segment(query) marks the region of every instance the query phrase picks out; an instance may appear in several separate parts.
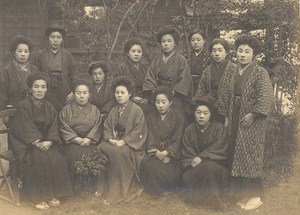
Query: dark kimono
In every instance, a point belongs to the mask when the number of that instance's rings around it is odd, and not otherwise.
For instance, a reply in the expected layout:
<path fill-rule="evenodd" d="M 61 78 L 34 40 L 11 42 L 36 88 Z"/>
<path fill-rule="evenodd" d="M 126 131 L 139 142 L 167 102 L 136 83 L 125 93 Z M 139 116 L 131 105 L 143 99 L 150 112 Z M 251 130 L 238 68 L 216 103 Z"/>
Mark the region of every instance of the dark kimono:
<path fill-rule="evenodd" d="M 63 107 L 61 111 L 59 116 L 60 124 L 59 128 L 61 137 L 64 143 L 64 151 L 66 155 L 70 162 L 71 173 L 74 173 L 74 165 L 75 161 L 81 161 L 82 155 L 96 151 L 96 146 L 99 142 L 102 134 L 101 135 L 100 129 L 101 119 L 100 112 L 97 107 L 88 103 L 86 106 L 81 107 L 74 101 L 69 104 Z M 69 142 L 75 137 L 88 138 L 92 140 L 92 143 L 88 146 L 81 146 L 77 144 Z"/>
<path fill-rule="evenodd" d="M 21 68 L 13 61 L 12 60 L 0 73 L 0 110 L 4 110 L 5 109 L 7 105 L 12 105 L 13 107 L 17 107 L 20 101 L 21 101 L 25 98 L 28 93 L 28 88 L 26 82 L 27 77 L 32 73 L 38 72 L 38 68 L 35 66 L 29 63 L 25 69 L 21 70 Z"/>
<path fill-rule="evenodd" d="M 195 52 L 196 51 L 192 51 L 190 55 L 189 63 L 192 77 L 193 77 L 193 81 L 194 93 L 196 92 L 201 78 L 204 70 L 212 61 L 210 55 L 207 51 L 203 49 L 197 56 Z"/>
<path fill-rule="evenodd" d="M 163 60 L 163 54 L 161 54 L 155 58 L 152 62 L 148 71 L 145 77 L 143 88 L 143 92 L 151 91 L 159 86 L 166 86 L 170 88 L 176 92 L 172 100 L 173 104 L 173 108 L 184 116 L 186 115 L 185 108 L 185 103 L 190 102 L 192 93 L 192 79 L 188 63 L 185 57 L 175 51 L 175 52 L 171 57 L 166 63 Z"/>
<path fill-rule="evenodd" d="M 110 164 L 108 167 L 107 171 L 100 176 L 98 182 L 98 192 L 102 194 L 109 204 L 115 204 L 129 201 L 141 193 L 141 186 L 139 182 L 139 172 L 141 164 L 145 154 L 145 149 L 144 144 L 147 137 L 147 127 L 143 112 L 140 107 L 132 102 L 130 101 L 120 116 L 119 115 L 119 106 L 115 106 L 110 112 L 104 124 L 104 139 L 98 147 L 100 149 L 108 156 Z M 125 141 L 125 145 L 119 147 L 108 142 L 109 139 L 115 139 L 117 138 Z"/>
<path fill-rule="evenodd" d="M 267 115 L 271 110 L 274 103 L 273 88 L 267 71 L 255 62 L 251 62 L 241 76 L 237 70 L 233 75 L 226 77 L 223 87 L 223 89 L 220 93 L 218 102 L 220 112 L 229 119 L 230 140 L 229 151 L 229 167 L 231 174 L 233 180 L 238 179 L 238 184 L 248 181 L 253 184 L 251 181 L 258 185 L 257 192 L 253 194 L 260 196 L 259 191 L 262 187 L 256 181 L 250 179 L 259 179 L 262 175 L 263 159 L 267 121 Z M 254 113 L 256 116 L 253 123 L 248 127 L 243 130 L 240 126 L 240 121 L 247 113 Z M 246 189 L 247 183 L 239 187 L 242 190 L 253 192 L 256 188 L 250 186 Z M 240 191 L 234 191 L 235 193 Z"/>
<path fill-rule="evenodd" d="M 216 121 L 211 121 L 207 128 L 203 129 L 199 124 L 195 122 L 188 127 L 185 131 L 183 137 L 182 164 L 184 168 L 184 173 L 182 178 L 184 187 L 186 188 L 187 196 L 187 200 L 192 203 L 205 205 L 206 207 L 219 208 L 223 206 L 222 195 L 226 180 L 227 172 L 226 164 L 227 160 L 227 153 L 228 145 L 226 139 L 226 131 L 222 124 Z M 195 157 L 199 157 L 203 160 L 197 166 L 193 167 L 191 166 L 191 162 Z"/>
<path fill-rule="evenodd" d="M 181 177 L 182 169 L 180 161 L 181 149 L 181 142 L 184 129 L 184 119 L 182 115 L 171 109 L 170 110 L 165 119 L 163 121 L 160 115 L 157 111 L 148 115 L 147 117 L 148 133 L 146 144 L 146 152 L 148 152 L 148 156 L 144 160 L 142 164 L 141 171 L 141 180 L 145 188 L 146 189 L 154 193 L 160 194 L 164 192 L 171 191 L 177 188 Z M 155 157 L 153 150 L 168 151 L 170 159 L 170 162 L 166 164 L 162 161 Z"/>
<path fill-rule="evenodd" d="M 145 76 L 148 70 L 148 67 L 142 63 L 138 63 L 138 67 L 136 67 L 130 59 L 126 59 L 128 60 L 119 65 L 116 70 L 114 74 L 114 78 L 120 76 L 125 76 L 129 78 L 134 81 L 136 89 L 132 96 L 133 97 L 138 97 L 145 98 L 145 96 L 143 93 L 143 85 Z M 154 111 L 156 111 L 155 110 L 154 106 L 148 103 L 149 104 L 140 104 L 136 102 L 141 107 L 144 112 L 145 116 L 146 115 Z M 150 101 L 150 98 L 146 98 L 149 99 Z"/>
<path fill-rule="evenodd" d="M 224 85 L 225 79 L 225 77 L 231 76 L 236 72 L 237 66 L 237 65 L 228 60 L 224 60 L 221 64 L 217 65 L 215 62 L 209 65 L 204 71 L 199 83 L 198 89 L 195 95 L 195 99 L 200 98 L 203 96 L 209 95 L 213 97 L 217 100 L 218 100 L 218 96 L 221 92 Z M 222 123 L 224 123 L 224 118 L 222 115 L 218 115 L 217 120 Z"/>
<path fill-rule="evenodd" d="M 99 90 L 94 82 L 92 84 L 90 96 L 90 103 L 94 105 L 100 110 L 101 114 L 103 114 L 107 116 L 112 107 L 116 105 L 116 103 L 114 95 L 109 83 L 108 84 L 107 80 L 106 78 L 105 82 L 101 88 Z"/>
<path fill-rule="evenodd" d="M 71 179 L 68 170 L 67 161 L 62 152 L 58 129 L 58 117 L 56 111 L 50 102 L 43 100 L 39 106 L 36 105 L 32 97 L 28 97 L 20 103 L 16 113 L 11 122 L 10 142 L 20 170 L 22 172 L 21 176 L 23 184 L 22 192 L 33 202 L 40 202 L 64 196 L 68 196 L 72 195 Z M 31 143 L 37 140 L 45 140 L 52 141 L 52 145 L 45 153 Z"/>
<path fill-rule="evenodd" d="M 74 79 L 77 73 L 77 64 L 71 53 L 61 48 L 57 53 L 53 53 L 50 47 L 46 47 L 48 48 L 39 51 L 36 55 L 36 60 L 35 64 L 41 72 L 47 73 L 50 77 L 50 81 L 47 92 L 46 96 L 47 100 L 53 104 L 57 111 L 60 111 L 64 104 L 65 104 L 67 95 L 71 92 L 70 87 L 71 83 Z"/>

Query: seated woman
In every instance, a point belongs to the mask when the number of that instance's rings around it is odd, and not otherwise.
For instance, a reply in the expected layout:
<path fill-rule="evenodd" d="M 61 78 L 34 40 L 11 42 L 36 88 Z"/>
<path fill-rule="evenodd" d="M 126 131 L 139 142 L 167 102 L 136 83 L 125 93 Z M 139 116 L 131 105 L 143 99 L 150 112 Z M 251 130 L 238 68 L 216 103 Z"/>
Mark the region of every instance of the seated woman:
<path fill-rule="evenodd" d="M 10 142 L 19 168 L 23 174 L 22 178 L 23 186 L 22 190 L 27 198 L 32 201 L 37 209 L 49 209 L 50 206 L 60 206 L 60 201 L 56 198 L 72 195 L 71 181 L 68 170 L 67 161 L 63 154 L 60 146 L 61 142 L 59 138 L 58 121 L 58 115 L 51 103 L 44 99 L 48 85 L 48 78 L 46 74 L 42 73 L 32 73 L 27 79 L 27 84 L 30 89 L 31 95 L 20 102 L 16 113 L 11 122 Z"/>
<path fill-rule="evenodd" d="M 154 91 L 155 104 L 157 111 L 148 115 L 146 119 L 148 127 L 148 135 L 146 143 L 146 151 L 148 155 L 143 161 L 141 169 L 141 180 L 145 188 L 149 191 L 159 194 L 170 191 L 178 185 L 180 177 L 181 177 L 182 169 L 180 161 L 181 147 L 181 141 L 184 130 L 184 117 L 171 108 L 173 94 L 171 89 L 164 86 L 159 86 Z"/>
<path fill-rule="evenodd" d="M 214 98 L 209 96 L 203 96 L 200 100 L 196 100 L 194 104 L 194 110 L 195 122 L 188 127 L 185 131 L 183 137 L 182 163 L 184 168 L 183 180 L 183 184 L 186 189 L 187 195 L 187 201 L 198 204 L 200 203 L 209 208 L 224 209 L 227 207 L 222 200 L 222 195 L 223 189 L 226 179 L 227 171 L 226 167 L 227 161 L 227 151 L 228 145 L 225 141 L 225 130 L 222 124 L 214 120 L 216 111 L 215 102 Z"/>
<path fill-rule="evenodd" d="M 91 104 L 95 105 L 100 111 L 101 113 L 102 119 L 105 119 L 111 109 L 116 103 L 114 99 L 114 95 L 111 89 L 111 84 L 108 79 L 108 69 L 107 65 L 103 62 L 99 61 L 97 61 L 90 64 L 88 69 L 88 73 L 92 76 L 93 81 L 91 87 L 90 100 Z"/>
<path fill-rule="evenodd" d="M 140 166 L 145 154 L 145 149 L 144 144 L 147 137 L 147 127 L 143 112 L 141 108 L 130 100 L 130 99 L 135 87 L 133 82 L 128 78 L 124 76 L 120 76 L 113 81 L 112 88 L 115 93 L 115 97 L 118 103 L 110 112 L 104 124 L 104 141 L 97 147 L 101 150 L 108 156 L 110 164 L 106 172 L 103 173 L 99 178 L 97 185 L 97 193 L 104 196 L 104 204 L 109 205 L 129 201 L 141 193 L 142 190 L 139 181 L 139 174 Z"/>
<path fill-rule="evenodd" d="M 90 91 L 91 82 L 86 79 L 76 79 L 72 84 L 72 91 L 74 94 L 75 100 L 63 107 L 61 111 L 59 116 L 60 122 L 60 134 L 62 139 L 64 143 L 64 148 L 66 156 L 70 162 L 70 172 L 72 173 L 73 181 L 73 185 L 76 192 L 80 190 L 80 184 L 74 176 L 74 165 L 75 161 L 80 161 L 83 154 L 91 153 L 96 150 L 96 146 L 99 142 L 101 138 L 101 134 L 100 129 L 101 119 L 100 112 L 97 107 L 89 103 Z"/>

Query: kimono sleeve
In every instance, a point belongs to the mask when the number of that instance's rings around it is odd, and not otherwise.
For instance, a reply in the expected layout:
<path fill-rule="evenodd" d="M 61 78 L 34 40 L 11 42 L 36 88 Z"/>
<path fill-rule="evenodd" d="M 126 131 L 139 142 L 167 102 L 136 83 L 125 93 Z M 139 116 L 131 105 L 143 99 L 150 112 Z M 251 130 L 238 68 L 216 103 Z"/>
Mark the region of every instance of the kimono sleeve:
<path fill-rule="evenodd" d="M 8 101 L 8 83 L 9 85 L 8 77 L 7 77 L 5 69 L 4 70 L 0 72 L 0 110 L 4 110 L 6 108 Z"/>
<path fill-rule="evenodd" d="M 257 94 L 255 99 L 256 101 L 253 107 L 251 112 L 267 115 L 271 110 L 274 100 L 272 84 L 268 74 L 266 70 L 258 66 L 259 70 L 258 73 L 256 89 Z"/>
<path fill-rule="evenodd" d="M 73 79 L 77 78 L 75 77 L 79 75 L 78 66 L 78 65 L 75 59 L 71 53 L 68 53 L 68 63 L 69 63 L 68 68 L 68 72 L 69 80 L 70 78 L 71 82 L 75 80 Z"/>
<path fill-rule="evenodd" d="M 210 86 L 207 85 L 210 85 L 210 79 L 209 81 L 210 77 L 209 79 L 210 73 L 209 75 L 210 71 L 210 66 L 208 66 L 203 72 L 203 74 L 199 82 L 196 94 L 195 93 L 195 98 L 198 99 L 202 97 L 203 96 L 207 95 L 211 93 L 209 89 L 210 89 Z"/>
<path fill-rule="evenodd" d="M 206 148 L 206 149 L 201 152 L 198 156 L 205 159 L 214 160 L 226 160 L 227 158 L 228 142 L 226 136 L 226 131 L 224 127 L 220 124 L 219 123 L 213 128 L 213 132 L 210 133 L 208 137 L 208 141 L 212 143 Z"/>
<path fill-rule="evenodd" d="M 24 143 L 29 144 L 39 139 L 42 140 L 43 138 L 42 134 L 40 132 L 34 123 L 32 113 L 31 115 L 30 110 L 22 105 L 20 105 L 17 110 L 15 115 L 11 123 L 11 131 L 18 139 Z"/>
<path fill-rule="evenodd" d="M 170 140 L 170 144 L 166 149 L 170 155 L 171 156 L 176 158 L 180 158 L 181 153 L 181 149 L 182 137 L 184 130 L 184 120 L 183 116 L 179 115 L 181 116 L 177 118 L 176 127 L 176 129 L 174 133 L 171 137 Z"/>
<path fill-rule="evenodd" d="M 45 112 L 46 115 L 48 115 L 49 123 L 49 128 L 47 133 L 46 140 L 50 140 L 53 142 L 57 143 L 61 143 L 59 136 L 59 124 L 57 111 L 55 109 L 51 104 L 47 104 Z"/>
<path fill-rule="evenodd" d="M 93 111 L 95 114 L 94 113 L 95 120 L 94 124 L 92 128 L 89 132 L 86 137 L 92 140 L 94 141 L 92 142 L 98 143 L 100 141 L 101 135 L 100 127 L 102 119 L 100 113 L 100 111 L 94 106 Z"/>
<path fill-rule="evenodd" d="M 180 55 L 179 64 L 179 76 L 177 80 L 177 82 L 173 87 L 172 89 L 177 92 L 187 97 L 191 96 L 192 90 L 192 77 L 191 75 L 189 66 L 187 61 L 184 57 Z"/>
<path fill-rule="evenodd" d="M 148 130 L 147 138 L 146 143 L 146 151 L 152 150 L 153 149 L 157 149 L 157 145 L 159 142 L 159 141 L 154 135 L 151 129 L 152 127 L 151 119 L 154 117 L 153 114 L 150 114 L 146 119 Z"/>
<path fill-rule="evenodd" d="M 147 137 L 147 127 L 145 118 L 142 110 L 140 110 L 142 109 L 138 107 L 136 108 L 132 108 L 131 113 L 129 117 L 133 117 L 133 123 L 129 133 L 128 134 L 125 130 L 125 136 L 123 139 L 126 143 L 128 145 L 136 150 L 140 150 L 143 147 Z"/>
<path fill-rule="evenodd" d="M 67 121 L 68 117 L 70 117 L 68 113 L 68 106 L 64 106 L 59 115 L 60 124 L 59 126 L 60 134 L 62 139 L 65 143 L 69 143 L 69 141 L 78 136 L 72 129 L 68 124 Z"/>
<path fill-rule="evenodd" d="M 194 125 L 190 125 L 185 131 L 183 135 L 182 142 L 182 155 L 181 162 L 184 168 L 190 166 L 193 159 L 198 156 L 197 150 L 195 149 L 194 145 L 197 144 L 197 140 L 195 137 L 195 132 Z"/>
<path fill-rule="evenodd" d="M 113 126 L 114 128 L 114 123 L 116 120 L 117 108 L 116 106 L 112 108 L 112 109 L 109 113 L 104 123 L 103 133 L 103 137 L 105 141 L 108 141 L 110 139 L 114 139 L 114 131 Z"/>
<path fill-rule="evenodd" d="M 147 72 L 144 79 L 143 87 L 143 91 L 151 91 L 155 88 L 157 87 L 157 78 L 154 69 L 153 71 L 155 62 L 152 62 L 150 67 Z"/>

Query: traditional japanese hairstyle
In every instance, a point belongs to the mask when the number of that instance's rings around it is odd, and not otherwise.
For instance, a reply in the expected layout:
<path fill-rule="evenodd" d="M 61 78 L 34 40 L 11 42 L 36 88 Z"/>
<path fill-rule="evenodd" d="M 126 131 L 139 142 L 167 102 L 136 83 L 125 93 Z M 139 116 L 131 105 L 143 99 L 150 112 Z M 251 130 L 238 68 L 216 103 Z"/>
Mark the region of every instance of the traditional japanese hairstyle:
<path fill-rule="evenodd" d="M 71 87 L 72 92 L 74 93 L 76 89 L 79 85 L 83 85 L 87 86 L 89 90 L 91 89 L 92 81 L 92 80 L 91 76 L 86 74 L 82 74 L 75 78 L 76 79 L 72 82 Z"/>
<path fill-rule="evenodd" d="M 52 32 L 59 32 L 63 37 L 64 39 L 66 35 L 66 32 L 64 27 L 58 24 L 52 24 L 50 25 L 46 28 L 45 34 L 47 38 L 48 37 L 49 37 Z"/>
<path fill-rule="evenodd" d="M 215 39 L 210 43 L 209 48 L 210 49 L 208 49 L 211 54 L 212 52 L 213 46 L 217 44 L 221 44 L 224 48 L 227 54 L 228 52 L 229 54 L 230 48 L 230 47 L 228 43 L 225 39 L 220 38 L 216 38 L 218 39 Z"/>
<path fill-rule="evenodd" d="M 254 56 L 255 56 L 261 52 L 261 43 L 257 37 L 251 35 L 247 35 L 246 34 L 242 35 L 235 40 L 235 45 L 236 51 L 240 45 L 247 45 L 253 49 L 253 52 Z"/>
<path fill-rule="evenodd" d="M 14 37 L 11 42 L 10 46 L 10 50 L 11 54 L 15 55 L 14 54 L 19 44 L 26 44 L 28 47 L 30 53 L 33 49 L 33 42 L 29 38 L 22 35 L 18 35 Z"/>
<path fill-rule="evenodd" d="M 153 96 L 154 100 L 156 99 L 157 95 L 162 94 L 166 95 L 166 96 L 170 102 L 171 100 L 172 102 L 173 94 L 172 89 L 168 87 L 164 86 L 158 86 L 158 87 L 154 89 Z"/>
<path fill-rule="evenodd" d="M 140 45 L 142 49 L 143 52 L 145 48 L 144 49 L 144 45 L 143 43 L 140 39 L 136 38 L 132 38 L 132 39 L 127 40 L 124 46 L 124 49 L 123 49 L 126 54 L 128 54 L 129 51 L 133 45 Z"/>
<path fill-rule="evenodd" d="M 200 34 L 205 41 L 207 36 L 204 30 L 200 29 L 195 29 L 197 30 L 193 30 L 190 34 L 189 32 L 188 39 L 190 42 L 192 37 L 194 34 Z"/>
<path fill-rule="evenodd" d="M 132 94 L 135 90 L 135 85 L 133 81 L 127 77 L 125 76 L 121 76 L 117 77 L 113 80 L 112 84 L 112 88 L 115 93 L 116 88 L 119 86 L 124 86 L 126 87 L 129 94 Z"/>
<path fill-rule="evenodd" d="M 93 62 L 89 65 L 88 72 L 91 76 L 93 71 L 94 70 L 98 68 L 101 68 L 106 75 L 108 72 L 108 67 L 106 63 L 102 61 L 95 61 L 97 62 Z"/>
<path fill-rule="evenodd" d="M 175 44 L 177 45 L 179 41 L 180 37 L 180 35 L 179 31 L 175 28 L 170 26 L 166 26 L 166 27 L 160 29 L 157 34 L 157 40 L 159 44 L 161 44 L 161 40 L 164 35 L 168 34 L 172 35 L 172 36 L 174 39 Z"/>
<path fill-rule="evenodd" d="M 34 81 L 39 80 L 43 80 L 45 81 L 47 86 L 48 86 L 49 80 L 49 76 L 45 73 L 40 72 L 36 72 L 31 74 L 27 77 L 26 81 L 26 85 L 27 83 L 28 88 L 32 88 Z"/>
<path fill-rule="evenodd" d="M 211 96 L 204 96 L 196 100 L 192 103 L 192 109 L 194 113 L 198 107 L 203 105 L 206 106 L 207 106 L 211 113 L 211 119 L 215 119 L 215 118 L 217 114 L 217 102 L 215 98 Z"/>

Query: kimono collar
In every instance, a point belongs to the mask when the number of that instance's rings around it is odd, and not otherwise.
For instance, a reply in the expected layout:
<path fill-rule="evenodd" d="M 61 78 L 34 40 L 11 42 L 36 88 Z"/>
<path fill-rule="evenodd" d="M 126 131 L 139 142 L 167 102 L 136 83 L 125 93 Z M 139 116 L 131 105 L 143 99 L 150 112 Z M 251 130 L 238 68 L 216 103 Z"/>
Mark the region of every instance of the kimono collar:
<path fill-rule="evenodd" d="M 196 50 L 193 51 L 195 55 L 196 56 L 200 55 L 203 51 L 203 47 L 199 52 L 194 51 Z"/>
<path fill-rule="evenodd" d="M 175 54 L 175 50 L 167 57 L 165 57 L 164 53 L 163 56 L 163 60 L 166 64 L 168 60 Z"/>
<path fill-rule="evenodd" d="M 257 62 L 253 61 L 252 62 L 248 64 L 248 65 L 243 68 L 242 69 L 241 64 L 239 64 L 239 68 L 238 69 L 239 75 L 241 75 L 247 70 L 250 68 L 253 68 L 256 63 Z"/>
<path fill-rule="evenodd" d="M 169 110 L 164 114 L 160 114 L 159 112 L 159 115 L 162 121 L 164 121 L 169 114 L 171 109 L 170 107 Z"/>
<path fill-rule="evenodd" d="M 25 62 L 27 63 L 23 66 L 22 66 L 19 64 L 14 60 L 14 63 L 17 68 L 18 69 L 22 72 L 28 73 L 26 72 L 28 72 L 28 68 L 29 62 Z"/>
<path fill-rule="evenodd" d="M 208 123 L 204 125 L 199 125 L 196 121 L 196 126 L 197 130 L 198 130 L 202 133 L 203 133 L 207 130 L 211 123 L 211 121 L 208 122 Z"/>
<path fill-rule="evenodd" d="M 72 100 L 71 105 L 74 109 L 75 110 L 82 112 L 86 114 L 90 114 L 92 110 L 92 105 L 89 103 L 88 103 L 84 106 L 80 106 L 75 102 L 77 101 L 73 101 Z"/>
<path fill-rule="evenodd" d="M 53 50 L 49 45 L 49 49 L 50 53 L 53 53 L 51 54 L 55 55 L 60 52 L 61 48 L 60 48 L 56 50 Z"/>

